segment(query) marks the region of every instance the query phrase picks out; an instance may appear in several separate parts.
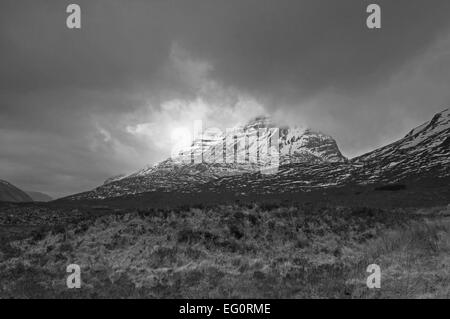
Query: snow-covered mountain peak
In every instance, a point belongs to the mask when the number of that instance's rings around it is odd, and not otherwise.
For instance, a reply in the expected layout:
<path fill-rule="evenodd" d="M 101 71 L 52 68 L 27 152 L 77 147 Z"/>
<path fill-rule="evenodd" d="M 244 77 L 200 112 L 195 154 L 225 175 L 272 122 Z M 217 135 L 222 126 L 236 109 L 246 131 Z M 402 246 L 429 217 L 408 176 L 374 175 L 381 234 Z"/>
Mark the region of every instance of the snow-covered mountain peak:
<path fill-rule="evenodd" d="M 107 180 L 104 185 L 83 196 L 98 198 L 112 197 L 158 190 L 173 190 L 185 187 L 189 188 L 190 184 L 203 183 L 227 176 L 234 176 L 246 173 L 259 172 L 267 167 L 272 167 L 274 160 L 280 165 L 304 163 L 311 164 L 346 162 L 347 160 L 341 153 L 335 140 L 329 136 L 305 127 L 279 127 L 268 117 L 262 116 L 250 121 L 245 125 L 226 130 L 222 132 L 206 130 L 188 147 L 174 154 L 170 158 L 126 176 L 117 176 Z"/>
<path fill-rule="evenodd" d="M 243 165 L 246 160 L 254 163 L 259 161 L 258 156 L 262 159 L 261 155 L 268 152 L 268 148 L 271 148 L 278 152 L 283 163 L 313 162 L 341 162 L 347 160 L 341 153 L 335 140 L 331 137 L 309 128 L 305 127 L 284 127 L 278 126 L 268 116 L 262 116 L 250 121 L 245 126 L 238 126 L 232 129 L 226 130 L 223 134 L 203 135 L 191 144 L 193 145 L 179 153 L 178 157 L 172 158 L 174 162 L 185 163 L 193 162 L 198 163 L 200 162 L 205 163 L 238 162 Z"/>
<path fill-rule="evenodd" d="M 450 109 L 448 109 L 436 114 L 431 120 L 425 123 L 410 131 L 400 142 L 400 149 L 406 150 L 420 145 L 423 147 L 431 147 L 434 146 L 426 143 L 432 139 L 434 142 L 438 142 L 441 140 L 437 137 L 450 130 Z"/>
<path fill-rule="evenodd" d="M 254 129 L 255 130 L 263 128 L 268 128 L 277 126 L 275 124 L 270 117 L 266 116 L 259 116 L 251 120 L 244 126 L 244 130 L 250 130 Z"/>
<path fill-rule="evenodd" d="M 450 129 L 450 109 L 447 109 L 439 113 L 435 114 L 431 121 L 429 121 L 423 124 L 409 132 L 404 138 L 409 140 L 416 139 L 424 139 L 432 135 L 442 132 L 442 131 Z"/>
<path fill-rule="evenodd" d="M 72 199 L 97 199 L 152 192 L 167 192 L 192 193 L 204 191 L 220 192 L 229 191 L 241 194 L 254 193 L 271 193 L 294 192 L 304 189 L 323 188 L 357 184 L 396 183 L 407 180 L 419 180 L 426 177 L 439 178 L 450 176 L 450 109 L 437 114 L 429 121 L 412 130 L 403 138 L 395 142 L 348 161 L 340 152 L 336 142 L 332 137 L 308 128 L 298 127 L 276 127 L 268 117 L 255 119 L 243 126 L 209 137 L 196 140 L 184 155 L 176 156 L 100 187 L 90 192 L 73 196 Z M 260 155 L 268 150 L 268 145 L 277 145 L 279 149 L 279 169 L 273 174 L 261 174 L 261 169 L 265 164 Z M 245 150 L 239 155 L 234 152 Z"/>

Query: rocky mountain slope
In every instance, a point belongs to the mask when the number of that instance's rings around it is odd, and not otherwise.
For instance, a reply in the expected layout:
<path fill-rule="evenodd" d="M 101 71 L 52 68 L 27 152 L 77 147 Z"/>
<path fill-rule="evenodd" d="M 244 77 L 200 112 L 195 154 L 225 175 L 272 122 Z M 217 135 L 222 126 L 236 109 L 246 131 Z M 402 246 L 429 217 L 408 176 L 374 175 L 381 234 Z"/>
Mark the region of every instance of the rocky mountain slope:
<path fill-rule="evenodd" d="M 425 123 L 412 130 L 403 138 L 389 145 L 363 155 L 352 160 L 353 165 L 359 168 L 357 171 L 359 175 L 359 182 L 365 182 L 369 183 L 377 180 L 388 182 L 417 177 L 428 174 L 437 177 L 444 177 L 450 175 L 450 108 L 435 115 L 432 120 Z"/>
<path fill-rule="evenodd" d="M 199 190 L 200 185 L 226 177 L 234 177 L 261 171 L 268 167 L 298 163 L 312 163 L 316 164 L 331 163 L 344 163 L 348 160 L 342 155 L 335 140 L 331 137 L 307 128 L 284 128 L 278 129 L 267 117 L 260 117 L 241 127 L 237 127 L 220 134 L 206 130 L 200 138 L 195 140 L 189 148 L 181 150 L 177 155 L 153 166 L 146 168 L 127 176 L 118 176 L 107 180 L 104 184 L 93 191 L 73 196 L 70 199 L 98 199 L 121 196 L 153 191 L 167 191 L 190 192 Z"/>
<path fill-rule="evenodd" d="M 5 181 L 1 180 L 0 181 L 0 201 L 11 202 L 33 202 L 32 198 L 23 191 L 11 184 Z"/>
<path fill-rule="evenodd" d="M 327 187 L 350 185 L 385 184 L 392 184 L 407 181 L 418 181 L 425 178 L 441 178 L 450 176 L 450 110 L 446 110 L 435 115 L 432 120 L 427 122 L 412 130 L 403 138 L 391 144 L 345 162 L 329 163 L 313 163 L 307 162 L 284 165 L 280 166 L 278 173 L 271 175 L 264 175 L 256 173 L 239 176 L 232 178 L 228 177 L 208 183 L 202 186 L 202 190 L 215 191 L 234 191 L 239 194 L 254 193 L 270 193 L 285 192 Z"/>
<path fill-rule="evenodd" d="M 220 192 L 234 192 L 238 194 L 259 193 L 278 193 L 348 185 L 389 184 L 428 177 L 435 178 L 450 176 L 450 110 L 446 110 L 435 115 L 432 120 L 425 123 L 414 129 L 403 138 L 391 144 L 350 160 L 343 156 L 333 138 L 307 128 L 284 128 L 276 130 L 274 125 L 266 118 L 259 118 L 243 127 L 223 135 L 207 135 L 193 143 L 191 148 L 183 151 L 177 156 L 128 176 L 115 179 L 90 192 L 73 196 L 72 199 L 97 199 L 121 196 L 153 191 L 174 191 L 185 193 L 205 191 Z M 278 145 L 276 160 L 277 168 L 276 173 L 264 174 L 264 168 L 268 163 L 272 165 L 274 157 L 267 156 L 270 145 Z"/>

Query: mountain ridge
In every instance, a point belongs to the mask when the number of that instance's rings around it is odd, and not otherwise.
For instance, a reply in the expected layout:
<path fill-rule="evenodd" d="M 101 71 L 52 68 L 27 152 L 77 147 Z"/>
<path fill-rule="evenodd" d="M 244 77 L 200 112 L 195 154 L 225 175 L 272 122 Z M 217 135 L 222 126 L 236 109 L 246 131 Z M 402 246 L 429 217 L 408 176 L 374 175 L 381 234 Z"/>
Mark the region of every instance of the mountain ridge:
<path fill-rule="evenodd" d="M 17 187 L 6 181 L 2 180 L 0 180 L 0 201 L 7 202 L 32 202 L 33 200 L 28 194 Z"/>
<path fill-rule="evenodd" d="M 275 161 L 276 166 L 302 162 L 325 163 L 346 162 L 347 160 L 340 151 L 336 142 L 332 137 L 308 128 L 298 127 L 291 128 L 285 127 L 279 129 L 268 117 L 258 117 L 243 126 L 237 126 L 223 134 L 211 134 L 207 132 L 203 134 L 186 149 L 181 149 L 177 155 L 131 174 L 108 179 L 105 183 L 92 191 L 74 196 L 71 198 L 105 198 L 117 196 L 135 194 L 151 191 L 172 191 L 189 192 L 193 190 L 192 185 L 197 185 L 228 176 L 235 176 L 264 170 Z"/>
<path fill-rule="evenodd" d="M 225 190 L 240 193 L 256 192 L 271 193 L 332 187 L 353 184 L 364 185 L 378 183 L 395 183 L 409 177 L 414 178 L 425 174 L 441 177 L 450 176 L 450 108 L 436 114 L 432 119 L 413 129 L 402 138 L 392 143 L 351 159 L 345 158 L 340 151 L 335 140 L 331 137 L 307 128 L 282 128 L 278 130 L 279 154 L 279 165 L 277 174 L 261 175 L 261 169 L 266 163 L 258 162 L 258 155 L 267 149 L 256 143 L 247 144 L 247 152 L 257 156 L 249 163 L 228 163 L 225 154 L 222 163 L 211 161 L 211 150 L 217 148 L 217 141 L 226 140 L 229 136 L 219 136 L 214 143 L 210 140 L 205 152 L 202 144 L 199 152 L 199 144 L 193 143 L 189 156 L 183 155 L 179 158 L 171 158 L 155 165 L 101 186 L 90 192 L 73 196 L 72 199 L 93 198 L 97 199 L 130 195 L 154 191 L 174 191 L 185 193 L 207 191 L 219 192 Z M 264 139 L 270 141 L 274 136 L 269 130 L 273 125 L 268 118 L 259 118 L 248 123 L 246 132 L 253 133 L 257 130 Z M 231 146 L 225 145 L 222 150 L 238 149 L 240 147 L 236 141 Z M 195 163 L 199 156 L 208 162 Z M 251 157 L 246 153 L 245 157 L 248 161 Z"/>

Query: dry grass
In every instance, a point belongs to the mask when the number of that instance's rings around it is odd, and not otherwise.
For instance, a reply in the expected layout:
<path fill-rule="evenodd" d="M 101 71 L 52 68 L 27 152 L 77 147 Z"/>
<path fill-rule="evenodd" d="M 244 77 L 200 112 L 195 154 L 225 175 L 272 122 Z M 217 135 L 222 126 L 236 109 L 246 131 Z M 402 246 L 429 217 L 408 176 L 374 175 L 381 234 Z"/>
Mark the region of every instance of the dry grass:
<path fill-rule="evenodd" d="M 78 223 L 35 237 L 8 243 L 11 253 L 0 255 L 0 296 L 22 298 L 44 297 L 55 298 L 99 298 L 122 297 L 147 298 L 395 298 L 448 298 L 450 289 L 450 222 L 439 209 L 430 214 L 399 210 L 356 209 L 341 207 L 324 207 L 302 206 L 297 207 L 257 206 L 235 206 L 187 209 L 183 211 L 153 210 L 106 216 Z M 78 263 L 82 270 L 82 289 L 69 291 L 65 285 L 67 264 Z M 373 263 L 380 264 L 382 271 L 382 289 L 370 291 L 366 286 L 366 266 Z"/>
<path fill-rule="evenodd" d="M 384 284 L 380 292 L 381 297 L 408 298 L 450 298 L 450 218 L 440 218 L 433 220 L 426 219 L 421 221 L 415 221 L 402 228 L 384 232 L 381 237 L 367 244 L 368 252 L 365 260 L 373 260 L 382 267 Z"/>

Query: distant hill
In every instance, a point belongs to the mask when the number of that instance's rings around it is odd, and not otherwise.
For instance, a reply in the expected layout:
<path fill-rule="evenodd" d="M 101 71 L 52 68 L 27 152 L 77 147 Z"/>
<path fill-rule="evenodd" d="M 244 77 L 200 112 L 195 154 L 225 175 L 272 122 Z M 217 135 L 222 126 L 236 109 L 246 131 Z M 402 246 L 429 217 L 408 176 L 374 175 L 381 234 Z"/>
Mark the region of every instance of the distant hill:
<path fill-rule="evenodd" d="M 5 181 L 1 180 L 0 181 L 0 201 L 11 202 L 32 202 L 33 200 L 28 194 L 11 184 Z"/>
<path fill-rule="evenodd" d="M 48 202 L 53 200 L 53 198 L 46 194 L 39 192 L 30 191 L 26 191 L 27 194 L 31 197 L 33 201 L 38 202 Z"/>

